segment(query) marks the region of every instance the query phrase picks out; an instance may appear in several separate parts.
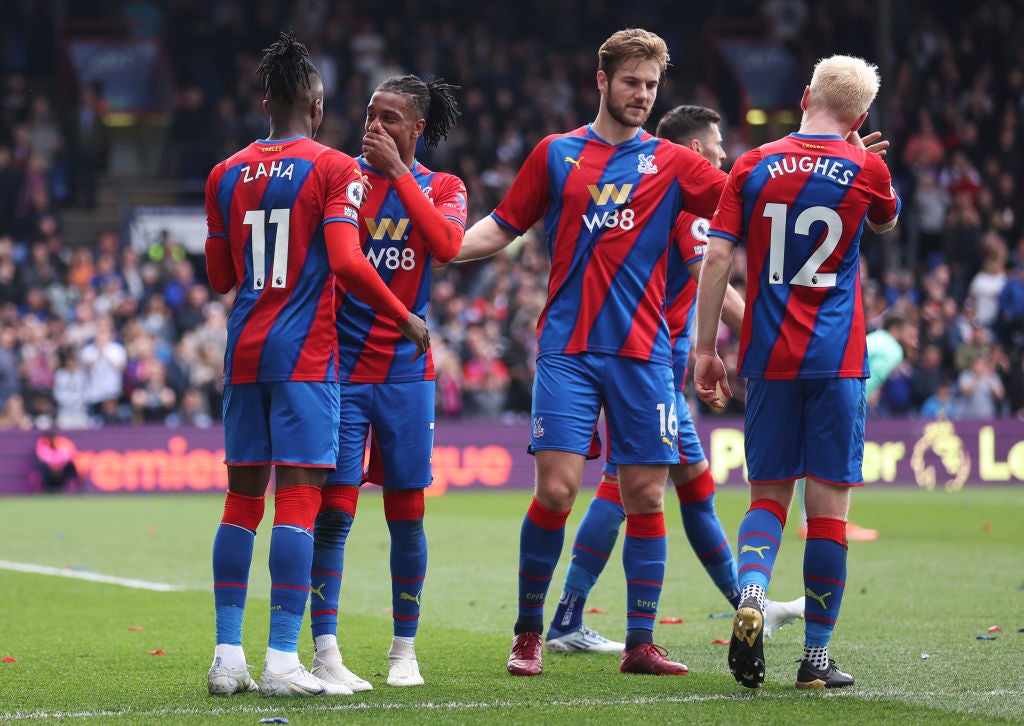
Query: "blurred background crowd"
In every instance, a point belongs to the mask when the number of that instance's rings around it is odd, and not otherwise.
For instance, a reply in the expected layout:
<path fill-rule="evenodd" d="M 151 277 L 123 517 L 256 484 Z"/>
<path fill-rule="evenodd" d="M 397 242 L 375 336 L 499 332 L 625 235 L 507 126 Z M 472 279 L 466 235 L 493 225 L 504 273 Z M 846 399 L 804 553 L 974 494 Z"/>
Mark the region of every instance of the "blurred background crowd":
<path fill-rule="evenodd" d="M 639 25 L 661 33 L 674 57 L 648 128 L 669 108 L 683 102 L 721 109 L 729 163 L 752 145 L 794 130 L 799 116 L 781 114 L 756 121 L 744 109 L 710 40 L 718 33 L 753 34 L 791 60 L 800 85 L 817 58 L 837 52 L 858 54 L 882 65 L 884 89 L 871 120 L 893 142 L 887 160 L 905 207 L 898 228 L 885 239 L 865 232 L 862 285 L 870 330 L 895 314 L 910 321 L 899 333 L 906 357 L 871 403 L 872 416 L 1024 417 L 1024 176 L 1024 45 L 1024 11 L 1016 0 L 984 0 L 956 8 L 923 0 L 850 0 L 840 6 L 799 0 L 731 0 L 688 12 L 684 25 L 670 3 L 524 0 L 514 4 L 408 0 L 384 13 L 372 2 L 189 0 L 71 3 L 19 0 L 6 5 L 0 55 L 0 428 L 86 427 L 121 422 L 209 425 L 219 419 L 225 318 L 230 303 L 207 286 L 200 248 L 167 234 L 140 248 L 117 223 L 77 243 L 70 224 L 98 205 L 96 185 L 117 173 L 110 163 L 121 119 L 113 105 L 116 90 L 69 74 L 63 48 L 68 33 L 154 40 L 172 83 L 170 101 L 152 148 L 154 176 L 181 183 L 177 201 L 201 203 L 202 183 L 212 165 L 268 130 L 253 72 L 262 49 L 287 27 L 307 43 L 325 81 L 327 115 L 317 140 L 358 155 L 366 102 L 379 80 L 399 72 L 441 76 L 459 85 L 462 116 L 450 138 L 421 162 L 461 176 L 468 186 L 470 224 L 494 209 L 532 146 L 546 134 L 567 131 L 593 119 L 598 102 L 594 78 L 599 43 L 617 28 Z M 492 260 L 448 267 L 436 273 L 430 318 L 440 417 L 513 417 L 529 414 L 537 317 L 545 300 L 549 257 L 537 228 Z M 746 265 L 738 250 L 732 283 L 743 289 Z M 736 342 L 723 330 L 721 348 L 735 362 Z M 730 412 L 742 412 L 742 384 L 736 380 Z M 796 110 L 801 85 L 786 100 Z"/>

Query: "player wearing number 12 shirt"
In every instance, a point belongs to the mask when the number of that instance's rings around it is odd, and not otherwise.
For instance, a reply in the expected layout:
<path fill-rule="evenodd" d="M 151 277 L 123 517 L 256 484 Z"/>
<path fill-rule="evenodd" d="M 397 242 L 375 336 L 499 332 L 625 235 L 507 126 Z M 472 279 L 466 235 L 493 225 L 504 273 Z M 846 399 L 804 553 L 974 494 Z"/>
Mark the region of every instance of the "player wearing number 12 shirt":
<path fill-rule="evenodd" d="M 254 142 L 213 168 L 206 184 L 207 270 L 212 286 L 221 293 L 237 290 L 228 320 L 224 378 L 224 425 L 228 488 L 222 518 L 212 545 L 217 645 L 208 677 L 208 691 L 217 696 L 255 690 L 242 649 L 242 626 L 255 533 L 263 515 L 265 494 L 273 467 L 276 471 L 274 524 L 270 541 L 270 632 L 259 690 L 264 696 L 308 696 L 352 694 L 351 689 L 319 680 L 303 668 L 297 655 L 297 641 L 309 594 L 314 522 L 321 500 L 320 487 L 335 463 L 339 394 L 334 306 L 334 274 L 390 317 L 425 351 L 430 342 L 425 325 L 390 292 L 360 252 L 357 219 L 364 192 L 360 169 L 353 159 L 311 140 L 323 118 L 323 83 L 306 50 L 289 32 L 266 49 L 256 72 L 265 92 L 264 108 L 270 117 L 269 138 Z"/>
<path fill-rule="evenodd" d="M 765 677 L 763 642 L 765 598 L 797 478 L 806 476 L 807 539 L 804 556 L 805 622 L 804 657 L 795 681 L 798 688 L 843 687 L 855 682 L 828 658 L 828 648 L 845 590 L 847 550 L 846 523 L 851 488 L 863 485 L 865 377 L 869 376 L 860 285 L 860 239 L 865 223 L 878 234 L 894 227 L 901 206 L 883 160 L 866 149 L 858 133 L 880 84 L 877 68 L 854 56 L 833 56 L 818 62 L 801 100 L 802 118 L 798 132 L 745 153 L 734 165 L 712 221 L 698 292 L 695 388 L 708 405 L 722 407 L 721 395 L 730 393 L 722 362 L 715 348 L 715 333 L 735 244 L 745 244 L 748 268 L 745 314 L 741 331 L 739 373 L 749 379 L 745 426 L 746 455 L 752 503 L 740 526 L 738 567 L 741 592 L 728 657 L 729 668 L 740 685 L 759 688 Z"/>

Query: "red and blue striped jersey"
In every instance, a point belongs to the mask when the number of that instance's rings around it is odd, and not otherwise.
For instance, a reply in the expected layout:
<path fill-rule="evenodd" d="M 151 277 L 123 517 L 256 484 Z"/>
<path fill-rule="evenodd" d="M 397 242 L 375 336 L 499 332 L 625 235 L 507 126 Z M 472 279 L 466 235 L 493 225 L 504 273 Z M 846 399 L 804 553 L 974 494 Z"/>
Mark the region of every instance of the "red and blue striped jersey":
<path fill-rule="evenodd" d="M 491 216 L 501 225 L 521 234 L 543 217 L 551 265 L 547 302 L 538 322 L 538 356 L 550 353 L 607 353 L 672 365 L 669 331 L 663 314 L 669 232 L 681 208 L 710 217 L 727 176 L 693 151 L 638 129 L 634 138 L 614 146 L 605 142 L 588 125 L 571 132 L 547 137 L 530 153 L 506 196 Z"/>
<path fill-rule="evenodd" d="M 411 219 L 390 179 L 378 173 L 360 157 L 358 161 L 370 184 L 360 215 L 360 230 L 363 240 L 363 250 L 386 284 L 406 307 L 421 318 L 426 318 L 430 298 L 432 256 L 424 241 L 422 229 Z M 416 351 L 416 345 L 404 337 L 394 321 L 380 314 L 353 295 L 339 288 L 337 315 L 340 380 L 349 382 L 374 383 L 434 380 L 434 367 L 430 350 L 415 361 L 411 360 Z M 466 185 L 455 175 L 431 171 L 416 161 L 410 171 L 420 189 L 445 218 L 465 227 L 467 215 Z"/>
<path fill-rule="evenodd" d="M 708 234 L 746 244 L 747 270 L 746 310 L 741 333 L 739 367 L 743 378 L 774 379 L 865 377 L 869 376 L 860 283 L 860 242 L 865 219 L 883 225 L 897 216 L 902 205 L 891 184 L 891 175 L 881 158 L 832 135 L 793 134 L 745 153 L 735 163 Z"/>
<path fill-rule="evenodd" d="M 683 211 L 678 215 L 671 234 L 672 242 L 668 254 L 665 314 L 671 337 L 674 382 L 678 390 L 685 390 L 688 361 L 691 348 L 691 334 L 696 306 L 697 280 L 690 274 L 689 265 L 702 260 L 708 243 L 707 233 L 709 221 L 705 218 Z"/>
<path fill-rule="evenodd" d="M 279 381 L 337 381 L 337 342 L 334 312 L 334 280 L 326 250 L 323 227 L 332 221 L 356 225 L 363 191 L 358 165 L 352 158 L 305 137 L 294 137 L 282 140 L 256 141 L 214 167 L 205 185 L 209 236 L 227 238 L 237 281 L 236 296 L 228 317 L 224 377 L 225 384 Z"/>

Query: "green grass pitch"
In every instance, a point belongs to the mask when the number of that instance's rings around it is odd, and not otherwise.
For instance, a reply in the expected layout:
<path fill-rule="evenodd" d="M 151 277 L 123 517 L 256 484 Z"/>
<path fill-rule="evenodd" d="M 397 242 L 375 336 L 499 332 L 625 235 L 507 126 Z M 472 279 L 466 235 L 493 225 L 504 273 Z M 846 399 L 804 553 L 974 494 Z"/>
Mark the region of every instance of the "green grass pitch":
<path fill-rule="evenodd" d="M 711 641 L 729 638 L 730 620 L 708 616 L 730 610 L 686 544 L 673 494 L 668 494 L 669 564 L 659 616 L 683 618 L 683 624 L 656 626 L 655 639 L 691 668 L 688 677 L 622 676 L 616 655 L 545 656 L 545 672 L 538 678 L 511 678 L 504 670 L 515 614 L 519 526 L 531 495 L 526 491 L 457 492 L 427 501 L 429 564 L 417 649 L 426 687 L 402 689 L 386 686 L 386 655 L 391 636 L 388 540 L 379 491 L 365 491 L 349 542 L 342 596 L 341 639 L 346 665 L 375 684 L 372 692 L 331 699 L 262 699 L 255 693 L 227 698 L 208 697 L 204 684 L 214 642 L 209 546 L 222 508 L 222 495 L 185 495 L 8 498 L 0 500 L 0 701 L 0 721 L 55 719 L 96 723 L 255 723 L 280 716 L 292 723 L 463 724 L 723 723 L 727 724 L 1022 723 L 1024 714 L 1024 490 L 1010 486 L 948 492 L 872 487 L 855 492 L 852 520 L 881 531 L 877 542 L 850 543 L 848 587 L 831 654 L 858 682 L 853 688 L 826 692 L 798 692 L 793 686 L 802 643 L 802 623 L 783 629 L 766 642 L 767 680 L 754 692 L 738 686 L 726 670 L 726 647 Z M 257 540 L 243 642 L 257 677 L 266 642 L 269 581 L 266 564 L 272 508 L 270 504 Z M 587 604 L 607 612 L 586 615 L 587 625 L 620 640 L 624 623 L 624 586 L 618 548 Z M 802 544 L 792 523 L 786 534 L 769 596 L 787 600 L 801 593 Z M 163 592 L 16 570 L 6 563 L 22 563 L 163 583 L 182 588 Z M 746 489 L 730 486 L 717 494 L 718 509 L 733 542 L 747 499 Z M 566 549 L 593 490 L 583 491 L 567 530 Z M 549 594 L 549 617 L 566 570 L 564 556 Z M 312 648 L 307 624 L 299 645 L 308 666 Z M 999 625 L 995 640 L 977 640 Z"/>

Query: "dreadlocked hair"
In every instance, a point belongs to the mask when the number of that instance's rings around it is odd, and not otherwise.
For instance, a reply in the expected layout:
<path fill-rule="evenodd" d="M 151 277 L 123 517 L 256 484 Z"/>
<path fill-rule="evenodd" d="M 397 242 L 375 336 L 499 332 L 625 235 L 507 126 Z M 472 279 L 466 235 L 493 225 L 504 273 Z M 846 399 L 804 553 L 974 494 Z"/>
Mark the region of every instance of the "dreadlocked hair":
<path fill-rule="evenodd" d="M 256 74 L 267 96 L 288 105 L 293 103 L 301 87 L 311 88 L 310 75 L 320 75 L 316 68 L 309 59 L 308 49 L 290 32 L 280 32 L 279 39 L 263 50 L 264 54 L 256 70 Z"/>
<path fill-rule="evenodd" d="M 425 82 L 415 75 L 392 76 L 377 86 L 377 91 L 386 91 L 409 96 L 420 114 L 426 121 L 423 134 L 424 147 L 428 150 L 434 149 L 442 139 L 447 137 L 460 114 L 453 92 L 461 87 L 449 84 L 441 78 L 431 78 Z"/>

